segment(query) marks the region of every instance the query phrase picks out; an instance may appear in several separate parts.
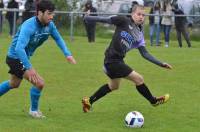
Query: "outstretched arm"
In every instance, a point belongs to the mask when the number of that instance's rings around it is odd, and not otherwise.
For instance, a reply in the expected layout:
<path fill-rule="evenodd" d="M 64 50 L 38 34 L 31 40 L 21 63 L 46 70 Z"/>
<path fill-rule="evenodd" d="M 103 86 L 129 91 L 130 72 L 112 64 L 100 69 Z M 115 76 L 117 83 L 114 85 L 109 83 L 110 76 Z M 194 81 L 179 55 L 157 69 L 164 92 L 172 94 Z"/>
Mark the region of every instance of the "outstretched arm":
<path fill-rule="evenodd" d="M 61 50 L 65 56 L 68 62 L 70 62 L 72 64 L 76 64 L 76 60 L 73 58 L 72 54 L 68 48 L 67 47 L 65 42 L 56 28 L 54 24 L 55 23 L 51 23 L 51 35 L 56 42 L 57 45 Z"/>
<path fill-rule="evenodd" d="M 113 24 L 117 26 L 121 26 L 124 27 L 122 26 L 127 25 L 128 18 L 124 16 L 118 16 L 115 15 L 107 17 L 99 16 L 85 16 L 84 18 L 85 22 L 89 21 L 98 22 L 110 24 Z"/>
<path fill-rule="evenodd" d="M 144 58 L 153 63 L 160 66 L 165 68 L 168 69 L 172 69 L 172 66 L 164 62 L 161 62 L 155 58 L 150 54 L 149 53 L 144 46 L 140 46 L 142 47 L 138 47 L 138 49 L 140 53 Z"/>
<path fill-rule="evenodd" d="M 110 17 L 96 16 L 85 16 L 84 19 L 86 22 L 89 21 L 98 22 L 105 23 L 112 24 L 111 19 L 111 15 Z"/>

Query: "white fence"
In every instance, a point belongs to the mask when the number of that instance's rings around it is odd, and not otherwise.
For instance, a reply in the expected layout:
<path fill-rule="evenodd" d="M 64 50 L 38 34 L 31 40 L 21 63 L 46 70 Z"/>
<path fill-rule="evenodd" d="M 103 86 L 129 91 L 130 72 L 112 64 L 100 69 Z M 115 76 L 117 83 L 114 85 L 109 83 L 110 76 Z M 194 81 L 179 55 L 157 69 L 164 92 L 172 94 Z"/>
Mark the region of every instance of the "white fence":
<path fill-rule="evenodd" d="M 66 11 L 55 11 L 55 14 L 64 14 L 70 16 L 70 40 L 73 40 L 74 38 L 74 34 L 73 36 L 74 30 L 74 20 L 75 16 L 79 16 L 85 14 L 85 12 L 76 12 L 70 11 L 72 12 Z M 0 11 L 2 11 L 4 15 L 7 11 L 14 12 L 14 18 L 13 22 L 14 20 L 13 31 L 13 35 L 14 35 L 16 28 L 16 21 L 17 17 L 16 16 L 17 12 L 21 13 L 25 11 L 24 10 L 14 9 L 8 9 L 0 8 Z M 131 15 L 127 13 L 106 13 L 98 12 L 96 13 L 92 13 L 94 14 L 103 15 L 101 16 L 117 15 Z M 171 15 L 174 17 L 179 16 L 194 17 L 198 17 L 200 20 L 200 15 Z M 154 16 L 156 15 L 148 14 L 144 14 L 147 16 Z M 159 16 L 164 16 L 164 14 L 160 14 Z"/>

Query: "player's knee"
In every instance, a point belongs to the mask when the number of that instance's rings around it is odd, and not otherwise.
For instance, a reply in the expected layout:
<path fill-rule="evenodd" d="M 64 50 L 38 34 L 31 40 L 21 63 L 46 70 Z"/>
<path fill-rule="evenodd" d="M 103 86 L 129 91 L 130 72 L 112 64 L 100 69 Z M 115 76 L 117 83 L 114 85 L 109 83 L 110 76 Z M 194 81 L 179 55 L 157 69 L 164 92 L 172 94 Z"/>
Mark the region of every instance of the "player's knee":
<path fill-rule="evenodd" d="M 36 87 L 42 90 L 44 86 L 44 82 L 45 81 L 41 80 L 37 82 Z"/>
<path fill-rule="evenodd" d="M 19 88 L 20 84 L 21 83 L 10 82 L 10 87 L 11 85 L 12 89 L 17 88 Z"/>
<path fill-rule="evenodd" d="M 144 83 L 144 79 L 143 76 L 138 74 L 135 80 L 136 85 L 140 85 Z"/>
<path fill-rule="evenodd" d="M 119 89 L 119 85 L 115 84 L 109 84 L 109 87 L 112 91 L 115 90 Z"/>

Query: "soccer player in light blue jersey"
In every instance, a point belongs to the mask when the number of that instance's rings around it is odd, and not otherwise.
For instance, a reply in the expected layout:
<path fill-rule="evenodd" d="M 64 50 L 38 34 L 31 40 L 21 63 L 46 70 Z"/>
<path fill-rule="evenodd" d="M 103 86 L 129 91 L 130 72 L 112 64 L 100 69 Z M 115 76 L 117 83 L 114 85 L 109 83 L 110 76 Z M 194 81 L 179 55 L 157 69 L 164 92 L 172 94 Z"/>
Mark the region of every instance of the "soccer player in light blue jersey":
<path fill-rule="evenodd" d="M 40 111 L 38 107 L 41 92 L 44 86 L 44 81 L 43 79 L 34 68 L 30 62 L 30 58 L 33 54 L 36 49 L 43 44 L 43 42 L 47 40 L 49 36 L 53 36 L 52 37 L 55 41 L 57 45 L 61 50 L 66 58 L 67 61 L 72 64 L 76 64 L 76 62 L 71 53 L 66 46 L 66 45 L 63 39 L 56 28 L 52 20 L 54 16 L 54 10 L 55 8 L 53 3 L 49 0 L 42 0 L 38 3 L 37 12 L 37 16 L 35 16 L 27 20 L 19 27 L 18 31 L 14 37 L 10 46 L 8 52 L 6 59 L 6 63 L 8 64 L 9 68 L 9 72 L 11 76 L 10 80 L 5 81 L 0 84 L 0 96 L 4 95 L 6 93 L 10 90 L 19 87 L 23 78 L 27 80 L 31 83 L 33 84 L 33 85 L 30 90 L 31 101 L 30 112 L 29 110 L 29 115 L 35 118 L 41 118 L 45 117 Z"/>

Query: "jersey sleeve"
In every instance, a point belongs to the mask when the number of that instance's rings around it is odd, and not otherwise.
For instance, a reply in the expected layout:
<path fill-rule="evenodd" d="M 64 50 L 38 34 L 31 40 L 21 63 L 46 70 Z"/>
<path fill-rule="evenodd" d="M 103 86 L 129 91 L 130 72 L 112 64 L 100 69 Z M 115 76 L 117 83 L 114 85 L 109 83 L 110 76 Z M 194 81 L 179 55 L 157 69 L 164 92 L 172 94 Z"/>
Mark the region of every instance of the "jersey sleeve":
<path fill-rule="evenodd" d="M 18 57 L 27 70 L 31 68 L 32 66 L 26 53 L 25 48 L 28 44 L 31 36 L 32 36 L 33 32 L 33 28 L 30 28 L 30 24 L 28 23 L 26 23 L 21 26 L 21 27 L 17 41 L 16 48 L 15 46 L 15 51 Z"/>
<path fill-rule="evenodd" d="M 61 50 L 65 56 L 71 56 L 72 55 L 70 51 L 68 49 L 65 42 L 58 31 L 54 23 L 53 22 L 49 23 L 52 24 L 50 26 L 50 30 L 52 38 L 55 40 L 57 45 Z"/>
<path fill-rule="evenodd" d="M 128 20 L 129 19 L 124 16 L 112 16 L 111 19 L 111 23 L 117 26 L 122 26 L 126 24 Z"/>
<path fill-rule="evenodd" d="M 143 57 L 144 58 L 149 61 L 157 65 L 162 66 L 162 62 L 158 60 L 149 53 L 144 46 L 139 47 L 138 49 L 140 53 Z"/>

